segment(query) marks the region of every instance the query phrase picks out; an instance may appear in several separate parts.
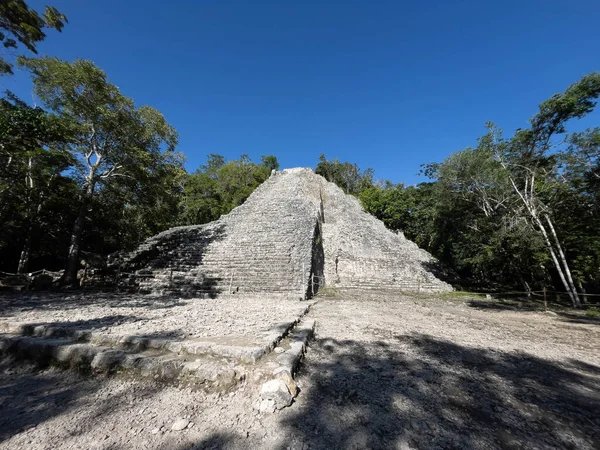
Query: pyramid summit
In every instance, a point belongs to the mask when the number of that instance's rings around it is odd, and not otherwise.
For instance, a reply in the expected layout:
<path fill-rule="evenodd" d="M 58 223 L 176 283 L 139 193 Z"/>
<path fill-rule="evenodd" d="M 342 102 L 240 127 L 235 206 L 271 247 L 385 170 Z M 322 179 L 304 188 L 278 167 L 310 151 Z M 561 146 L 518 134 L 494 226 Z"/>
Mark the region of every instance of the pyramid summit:
<path fill-rule="evenodd" d="M 175 227 L 150 238 L 121 260 L 120 286 L 148 292 L 216 296 L 220 294 L 249 293 L 281 294 L 292 297 L 309 298 L 324 286 L 347 288 L 393 288 L 401 290 L 445 291 L 452 290 L 451 286 L 437 278 L 431 271 L 437 263 L 433 257 L 400 234 L 386 229 L 383 223 L 363 210 L 360 201 L 308 168 L 293 168 L 273 172 L 270 178 L 255 190 L 244 203 L 214 222 L 202 225 Z"/>

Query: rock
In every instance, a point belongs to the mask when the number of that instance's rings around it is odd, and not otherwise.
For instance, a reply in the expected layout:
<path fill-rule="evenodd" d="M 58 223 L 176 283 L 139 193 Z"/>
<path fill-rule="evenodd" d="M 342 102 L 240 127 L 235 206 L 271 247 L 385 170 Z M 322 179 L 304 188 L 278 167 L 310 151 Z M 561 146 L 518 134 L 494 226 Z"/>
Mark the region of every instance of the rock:
<path fill-rule="evenodd" d="M 432 291 L 451 291 L 452 287 L 436 278 L 437 264 L 432 256 L 407 239 L 387 229 L 383 223 L 363 210 L 360 201 L 308 168 L 294 168 L 277 172 L 257 188 L 243 204 L 217 220 L 203 225 L 173 228 L 162 232 L 141 244 L 137 249 L 121 258 L 121 273 L 128 274 L 118 282 L 124 287 L 137 287 L 140 291 L 159 295 L 166 291 L 188 296 L 198 292 L 214 298 L 218 293 L 279 292 L 284 286 L 289 296 L 306 300 L 318 291 L 323 279 L 339 281 L 341 285 L 349 287 L 372 287 L 389 286 L 405 290 Z M 268 272 L 269 282 L 264 281 Z"/>
<path fill-rule="evenodd" d="M 180 418 L 174 422 L 171 428 L 172 431 L 179 431 L 183 430 L 188 427 L 189 423 L 191 422 L 187 419 Z"/>
<path fill-rule="evenodd" d="M 91 368 L 96 371 L 108 371 L 111 369 L 123 360 L 125 355 L 123 351 L 117 350 L 108 350 L 96 354 L 91 363 Z"/>
<path fill-rule="evenodd" d="M 280 354 L 285 352 L 285 350 L 284 349 L 280 347 L 276 347 L 274 350 L 275 353 Z"/>
<path fill-rule="evenodd" d="M 285 382 L 280 379 L 274 379 L 263 384 L 260 396 L 263 401 L 267 401 L 270 406 L 271 403 L 275 409 L 281 409 L 288 406 L 292 403 L 293 398 Z M 261 412 L 263 403 L 261 402 Z"/>
<path fill-rule="evenodd" d="M 160 432 L 160 428 L 155 428 L 151 431 L 151 435 L 152 434 L 154 435 L 159 433 Z"/>
<path fill-rule="evenodd" d="M 276 409 L 275 406 L 275 402 L 271 399 L 263 399 L 260 403 L 258 407 L 258 412 L 262 413 L 267 412 L 273 413 Z"/>
<path fill-rule="evenodd" d="M 42 273 L 33 277 L 32 282 L 32 288 L 35 290 L 47 290 L 52 287 L 53 279 L 52 275 Z"/>
<path fill-rule="evenodd" d="M 294 399 L 297 396 L 298 388 L 296 383 L 290 373 L 286 368 L 281 367 L 276 369 L 273 373 L 274 377 L 279 380 L 283 381 L 288 389 L 289 392 Z"/>

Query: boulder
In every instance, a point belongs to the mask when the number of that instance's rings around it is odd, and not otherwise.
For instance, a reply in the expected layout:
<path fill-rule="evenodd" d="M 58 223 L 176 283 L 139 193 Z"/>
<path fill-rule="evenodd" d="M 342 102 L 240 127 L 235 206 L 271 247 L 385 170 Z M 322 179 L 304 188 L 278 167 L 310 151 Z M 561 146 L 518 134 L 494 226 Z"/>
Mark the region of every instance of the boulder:
<path fill-rule="evenodd" d="M 273 379 L 263 384 L 260 396 L 262 400 L 261 403 L 261 409 L 268 404 L 273 406 L 276 409 L 281 409 L 288 406 L 292 403 L 293 397 L 286 384 L 282 379 Z"/>

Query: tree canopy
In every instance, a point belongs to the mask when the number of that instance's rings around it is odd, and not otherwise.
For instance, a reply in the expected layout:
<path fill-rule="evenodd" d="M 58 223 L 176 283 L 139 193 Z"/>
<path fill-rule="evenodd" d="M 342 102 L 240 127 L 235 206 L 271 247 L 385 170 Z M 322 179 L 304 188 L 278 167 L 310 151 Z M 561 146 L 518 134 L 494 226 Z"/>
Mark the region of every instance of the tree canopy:
<path fill-rule="evenodd" d="M 71 63 L 52 58 L 29 59 L 21 57 L 18 64 L 31 72 L 36 95 L 41 99 L 42 103 L 68 126 L 70 138 L 65 145 L 75 161 L 74 168 L 80 189 L 79 202 L 79 212 L 73 226 L 64 283 L 75 283 L 79 266 L 81 238 L 97 188 L 116 188 L 108 185 L 118 185 L 117 191 L 134 193 L 127 196 L 128 200 L 141 198 L 136 193 L 156 184 L 159 179 L 166 177 L 175 181 L 177 169 L 182 167 L 183 157 L 175 152 L 177 141 L 177 133 L 157 110 L 147 106 L 136 108 L 132 100 L 121 94 L 116 86 L 108 82 L 106 75 L 90 61 L 80 60 Z M 153 190 L 157 196 L 164 194 Z"/>
<path fill-rule="evenodd" d="M 44 13 L 41 15 L 37 12 L 29 7 L 24 0 L 2 0 L 0 3 L 0 41 L 5 50 L 17 48 L 19 43 L 33 53 L 37 53 L 37 44 L 46 38 L 45 29 L 54 29 L 60 32 L 68 21 L 66 16 L 51 6 L 46 6 Z M 0 55 L 0 75 L 12 74 L 13 64 Z"/>

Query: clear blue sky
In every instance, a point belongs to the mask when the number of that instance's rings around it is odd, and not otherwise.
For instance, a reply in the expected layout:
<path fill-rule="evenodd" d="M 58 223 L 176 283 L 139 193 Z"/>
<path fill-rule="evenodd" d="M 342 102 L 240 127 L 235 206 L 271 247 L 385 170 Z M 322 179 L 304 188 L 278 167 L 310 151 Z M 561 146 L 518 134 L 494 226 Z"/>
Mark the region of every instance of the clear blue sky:
<path fill-rule="evenodd" d="M 416 175 L 422 163 L 440 161 L 453 152 L 472 144 L 484 132 L 483 123 L 492 119 L 508 133 L 526 125 L 539 103 L 589 72 L 600 70 L 600 2 L 591 0 L 451 1 L 252 1 L 28 0 L 36 10 L 49 2 L 70 18 L 62 34 L 50 31 L 39 52 L 69 60 L 78 57 L 93 60 L 121 90 L 139 105 L 148 104 L 160 110 L 180 134 L 180 150 L 186 155 L 188 171 L 200 166 L 208 153 L 219 153 L 231 160 L 246 152 L 256 161 L 262 155 L 275 154 L 283 167 L 315 166 L 320 153 L 376 169 L 376 177 L 410 184 L 425 180 Z M 0 79 L 0 86 L 31 100 L 31 85 L 27 76 L 21 73 L 11 79 Z"/>

